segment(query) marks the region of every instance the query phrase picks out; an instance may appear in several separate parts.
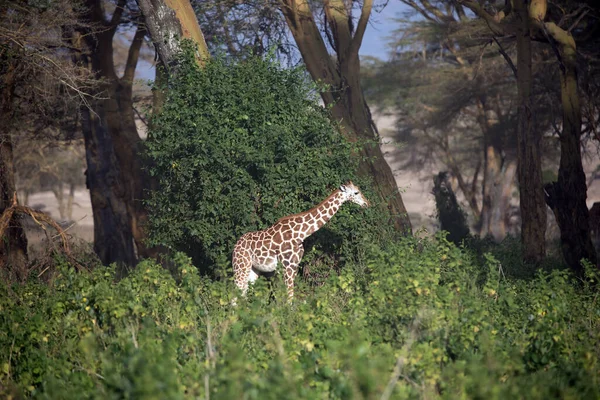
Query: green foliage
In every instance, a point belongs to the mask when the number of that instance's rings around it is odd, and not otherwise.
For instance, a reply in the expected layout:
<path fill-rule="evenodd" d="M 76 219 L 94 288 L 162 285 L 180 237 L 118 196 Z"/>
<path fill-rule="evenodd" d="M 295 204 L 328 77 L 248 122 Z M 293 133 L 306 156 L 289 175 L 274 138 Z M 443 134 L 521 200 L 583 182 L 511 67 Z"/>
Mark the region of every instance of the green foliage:
<path fill-rule="evenodd" d="M 178 253 L 173 261 L 175 278 L 154 262 L 144 261 L 131 275 L 116 283 L 114 267 L 101 267 L 88 274 L 79 273 L 63 263 L 50 284 L 34 280 L 22 286 L 0 288 L 0 397 L 24 395 L 39 398 L 161 398 L 264 399 L 370 399 L 389 394 L 396 399 L 441 398 L 531 399 L 600 397 L 600 305 L 597 300 L 598 271 L 588 264 L 585 284 L 573 281 L 567 271 L 540 272 L 529 281 L 504 278 L 499 261 L 487 254 L 483 261 L 441 238 L 433 240 L 405 239 L 385 251 L 373 245 L 368 248 L 362 276 L 355 272 L 362 268 L 346 268 L 315 288 L 301 283 L 294 304 L 288 307 L 281 277 L 275 277 L 271 289 L 264 279 L 258 280 L 236 309 L 229 306 L 234 284 L 201 277 L 188 258 Z"/>
<path fill-rule="evenodd" d="M 363 191 L 368 198 L 376 200 L 367 183 L 355 178 L 356 161 L 351 155 L 352 147 L 332 125 L 325 109 L 318 105 L 314 90 L 301 69 L 285 70 L 272 61 L 259 58 L 250 58 L 242 62 L 229 62 L 221 58 L 212 59 L 203 69 L 198 68 L 188 51 L 181 59 L 178 73 L 169 84 L 168 99 L 160 115 L 153 119 L 147 147 L 152 166 L 150 171 L 160 182 L 150 201 L 152 242 L 187 252 L 203 264 L 226 264 L 236 240 L 245 232 L 266 228 L 283 216 L 307 210 L 325 198 L 334 189 L 349 179 L 363 185 Z M 327 245 L 319 246 L 317 253 L 341 254 L 344 246 L 356 249 L 356 244 L 366 240 L 377 240 L 387 231 L 382 218 L 375 209 L 357 212 L 354 206 L 345 206 L 337 217 L 313 240 Z M 318 240 L 326 236 L 331 240 Z"/>

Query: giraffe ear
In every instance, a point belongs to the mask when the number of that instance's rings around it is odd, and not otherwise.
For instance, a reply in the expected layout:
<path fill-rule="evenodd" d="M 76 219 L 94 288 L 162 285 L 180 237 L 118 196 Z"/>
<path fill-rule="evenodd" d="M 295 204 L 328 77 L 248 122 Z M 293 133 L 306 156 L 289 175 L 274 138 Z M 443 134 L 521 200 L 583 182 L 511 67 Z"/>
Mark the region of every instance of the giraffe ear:
<path fill-rule="evenodd" d="M 346 184 L 345 186 L 344 184 L 340 186 L 340 190 L 343 192 L 345 192 L 347 189 Z"/>

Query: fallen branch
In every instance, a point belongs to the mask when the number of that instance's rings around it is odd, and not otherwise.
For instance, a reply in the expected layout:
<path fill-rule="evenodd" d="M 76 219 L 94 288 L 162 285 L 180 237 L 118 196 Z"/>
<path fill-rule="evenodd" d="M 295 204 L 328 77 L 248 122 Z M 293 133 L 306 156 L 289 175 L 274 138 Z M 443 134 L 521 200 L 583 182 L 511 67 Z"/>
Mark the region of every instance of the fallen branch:
<path fill-rule="evenodd" d="M 13 197 L 13 201 L 11 206 L 5 209 L 5 210 L 0 217 L 0 235 L 2 237 L 14 214 L 28 214 L 42 229 L 47 230 L 43 223 L 45 223 L 53 227 L 57 232 L 58 236 L 60 236 L 66 254 L 70 254 L 70 251 L 66 235 L 62 228 L 49 216 L 43 212 L 37 211 L 29 207 L 18 204 L 17 200 L 16 191 Z"/>
<path fill-rule="evenodd" d="M 6 208 L 0 217 L 0 237 L 2 237 L 9 225 L 10 221 L 15 214 L 22 214 L 29 215 L 46 233 L 46 227 L 44 224 L 51 226 L 58 233 L 53 237 L 60 237 L 65 254 L 70 260 L 74 262 L 77 267 L 81 269 L 87 269 L 73 258 L 71 254 L 67 236 L 65 232 L 58 223 L 53 220 L 50 216 L 42 212 L 33 209 L 29 207 L 18 204 L 16 191 L 13 196 L 13 200 L 11 206 Z"/>

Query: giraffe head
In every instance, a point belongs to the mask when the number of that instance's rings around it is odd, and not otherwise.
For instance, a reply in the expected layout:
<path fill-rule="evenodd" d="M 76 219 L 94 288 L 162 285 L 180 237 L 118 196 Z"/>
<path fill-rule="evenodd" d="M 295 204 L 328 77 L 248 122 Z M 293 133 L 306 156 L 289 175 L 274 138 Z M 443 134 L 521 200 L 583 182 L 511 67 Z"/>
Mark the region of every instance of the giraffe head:
<path fill-rule="evenodd" d="M 369 201 L 364 197 L 359 188 L 350 181 L 345 184 L 340 186 L 340 190 L 343 195 L 344 201 L 350 201 L 364 208 L 370 205 Z"/>

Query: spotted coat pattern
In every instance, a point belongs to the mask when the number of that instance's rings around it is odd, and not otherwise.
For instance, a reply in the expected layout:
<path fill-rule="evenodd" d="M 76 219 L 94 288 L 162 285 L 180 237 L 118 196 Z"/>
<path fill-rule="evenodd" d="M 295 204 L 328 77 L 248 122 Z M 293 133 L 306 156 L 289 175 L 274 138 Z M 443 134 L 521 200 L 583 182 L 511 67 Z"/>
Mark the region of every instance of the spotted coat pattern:
<path fill-rule="evenodd" d="M 265 230 L 247 233 L 240 237 L 234 248 L 232 261 L 236 286 L 241 290 L 243 295 L 247 293 L 248 285 L 256 280 L 260 273 L 272 272 L 276 270 L 278 263 L 283 264 L 285 276 L 284 280 L 287 287 L 289 301 L 294 297 L 294 279 L 297 273 L 299 264 L 304 252 L 303 243 L 306 238 L 318 230 L 334 216 L 344 202 L 351 201 L 363 207 L 367 207 L 369 203 L 357 187 L 350 181 L 335 191 L 315 207 L 305 212 L 284 217 L 280 219 L 273 225 Z"/>

